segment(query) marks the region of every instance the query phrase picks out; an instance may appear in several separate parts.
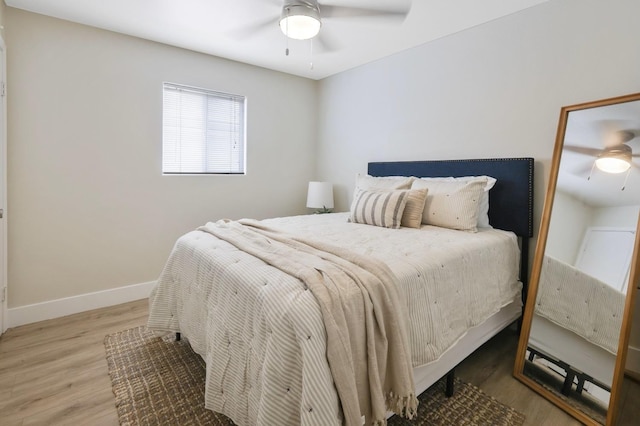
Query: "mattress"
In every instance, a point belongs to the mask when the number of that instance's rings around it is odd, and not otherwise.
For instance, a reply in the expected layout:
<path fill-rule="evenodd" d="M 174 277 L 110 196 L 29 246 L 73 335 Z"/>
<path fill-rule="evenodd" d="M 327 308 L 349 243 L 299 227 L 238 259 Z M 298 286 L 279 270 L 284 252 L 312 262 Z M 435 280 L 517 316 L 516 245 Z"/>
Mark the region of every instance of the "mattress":
<path fill-rule="evenodd" d="M 598 346 L 593 344 L 576 334 L 541 316 L 533 315 L 528 346 L 556 360 L 568 365 L 575 371 L 584 373 L 610 388 L 612 384 L 615 367 L 616 355 Z"/>
<path fill-rule="evenodd" d="M 342 424 L 341 413 L 330 370 L 326 361 L 326 337 L 317 303 L 301 282 L 205 232 L 192 231 L 179 239 L 150 299 L 149 328 L 160 331 L 180 331 L 207 363 L 206 407 L 229 416 L 238 424 Z M 479 325 L 496 312 L 520 297 L 521 285 L 518 280 L 519 251 L 515 234 L 490 228 L 471 233 L 424 225 L 421 229 L 389 229 L 347 222 L 348 213 L 298 216 L 265 220 L 265 224 L 292 234 L 344 247 L 387 263 L 397 278 L 401 302 L 406 309 L 408 335 L 413 366 L 418 366 L 434 362 L 472 327 Z"/>

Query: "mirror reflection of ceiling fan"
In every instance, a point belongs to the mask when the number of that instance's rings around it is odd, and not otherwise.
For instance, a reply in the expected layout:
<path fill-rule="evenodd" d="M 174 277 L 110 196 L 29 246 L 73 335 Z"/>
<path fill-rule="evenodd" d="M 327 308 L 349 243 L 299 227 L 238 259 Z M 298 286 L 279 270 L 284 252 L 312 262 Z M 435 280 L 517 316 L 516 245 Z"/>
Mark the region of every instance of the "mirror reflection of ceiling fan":
<path fill-rule="evenodd" d="M 640 158 L 640 154 L 634 153 L 631 147 L 627 143 L 640 135 L 640 131 L 634 130 L 619 130 L 607 133 L 604 143 L 604 147 L 600 149 L 588 147 L 568 145 L 563 146 L 566 150 L 595 157 L 594 166 L 603 171 L 609 173 L 622 173 L 628 171 L 632 166 L 640 168 L 640 165 L 634 163 L 634 158 Z"/>
<path fill-rule="evenodd" d="M 323 21 L 344 18 L 350 19 L 361 18 L 367 19 L 376 18 L 381 18 L 388 21 L 401 21 L 405 19 L 409 11 L 410 3 L 405 1 L 389 0 L 389 6 L 385 9 L 324 4 L 316 0 L 284 0 L 281 7 L 280 17 L 274 13 L 272 16 L 255 23 L 242 29 L 241 33 L 245 35 L 254 35 L 278 24 L 282 32 L 286 37 L 297 40 L 306 40 L 316 38 L 325 52 L 336 48 L 325 40 L 324 34 L 320 34 Z"/>

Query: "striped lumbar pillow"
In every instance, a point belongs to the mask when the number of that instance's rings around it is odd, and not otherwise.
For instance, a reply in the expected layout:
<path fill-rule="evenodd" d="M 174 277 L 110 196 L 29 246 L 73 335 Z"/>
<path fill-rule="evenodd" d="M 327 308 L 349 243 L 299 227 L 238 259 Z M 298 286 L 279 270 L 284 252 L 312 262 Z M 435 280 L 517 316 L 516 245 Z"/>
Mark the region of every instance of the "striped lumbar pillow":
<path fill-rule="evenodd" d="M 396 229 L 400 227 L 402 217 L 409 195 L 410 190 L 400 190 L 386 191 L 374 190 L 370 191 L 366 190 L 357 190 L 351 207 L 350 222 L 366 224 L 383 227 Z"/>

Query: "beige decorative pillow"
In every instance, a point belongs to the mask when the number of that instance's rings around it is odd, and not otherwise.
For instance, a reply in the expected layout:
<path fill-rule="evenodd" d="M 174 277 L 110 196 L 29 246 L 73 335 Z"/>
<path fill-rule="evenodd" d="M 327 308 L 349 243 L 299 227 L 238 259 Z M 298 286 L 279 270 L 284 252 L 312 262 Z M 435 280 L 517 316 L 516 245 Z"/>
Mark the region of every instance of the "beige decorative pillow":
<path fill-rule="evenodd" d="M 408 191 L 408 197 L 402 217 L 401 222 L 401 226 L 415 228 L 420 228 L 422 221 L 423 213 L 428 190 L 426 187 L 421 189 L 413 189 Z"/>
<path fill-rule="evenodd" d="M 413 177 L 396 176 L 384 177 L 376 177 L 368 175 L 357 174 L 355 188 L 357 192 L 358 189 L 367 190 L 387 190 L 406 189 L 410 189 L 412 182 L 416 179 Z"/>
<path fill-rule="evenodd" d="M 422 223 L 454 229 L 477 232 L 477 221 L 480 202 L 487 183 L 486 179 L 479 178 L 468 182 L 454 181 L 431 181 L 416 179 L 412 185 L 412 189 L 428 188 L 428 192 L 423 213 Z"/>
<path fill-rule="evenodd" d="M 351 207 L 350 222 L 366 224 L 383 227 L 396 229 L 400 227 L 403 213 L 408 199 L 410 190 L 401 190 L 385 191 L 375 190 L 371 191 L 365 190 L 357 190 Z"/>
<path fill-rule="evenodd" d="M 449 181 L 466 182 L 474 180 L 481 180 L 486 179 L 486 184 L 484 188 L 484 192 L 479 205 L 477 228 L 492 228 L 489 222 L 488 212 L 489 210 L 489 190 L 493 188 L 497 181 L 495 178 L 484 175 L 481 176 L 446 177 L 424 177 L 419 179 L 429 181 Z"/>

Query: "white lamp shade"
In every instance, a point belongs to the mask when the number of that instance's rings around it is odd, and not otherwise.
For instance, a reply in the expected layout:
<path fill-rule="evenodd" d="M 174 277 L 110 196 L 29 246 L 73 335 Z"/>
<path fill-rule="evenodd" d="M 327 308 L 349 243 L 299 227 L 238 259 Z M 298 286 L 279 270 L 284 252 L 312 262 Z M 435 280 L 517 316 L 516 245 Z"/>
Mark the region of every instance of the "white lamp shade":
<path fill-rule="evenodd" d="M 325 208 L 329 209 L 334 207 L 333 192 L 333 185 L 329 182 L 309 182 L 306 207 L 311 208 Z"/>

